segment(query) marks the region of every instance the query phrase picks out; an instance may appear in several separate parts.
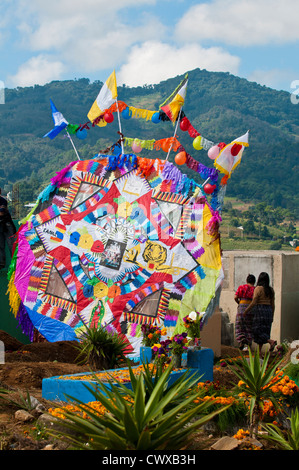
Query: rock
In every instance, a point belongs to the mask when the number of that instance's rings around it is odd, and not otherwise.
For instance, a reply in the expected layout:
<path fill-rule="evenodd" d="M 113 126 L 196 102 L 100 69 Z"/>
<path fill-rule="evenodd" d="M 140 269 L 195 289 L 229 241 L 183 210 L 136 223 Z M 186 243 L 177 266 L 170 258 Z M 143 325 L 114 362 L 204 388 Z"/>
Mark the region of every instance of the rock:
<path fill-rule="evenodd" d="M 40 406 L 40 402 L 35 397 L 31 396 L 29 398 L 31 407 L 34 408 L 36 408 L 39 404 Z"/>
<path fill-rule="evenodd" d="M 17 421 L 28 422 L 32 421 L 34 420 L 34 416 L 29 413 L 28 411 L 24 410 L 17 410 L 15 413 L 15 418 Z"/>
<path fill-rule="evenodd" d="M 42 450 L 54 450 L 54 445 L 53 444 L 49 444 L 45 446 Z"/>
<path fill-rule="evenodd" d="M 236 450 L 239 446 L 241 443 L 241 441 L 236 439 L 237 438 L 226 436 L 224 436 L 216 442 L 211 446 L 211 450 Z"/>
<path fill-rule="evenodd" d="M 35 407 L 35 411 L 40 414 L 43 414 L 46 410 L 45 406 L 40 403 Z"/>
<path fill-rule="evenodd" d="M 261 450 L 264 447 L 262 443 L 256 439 L 251 437 L 246 437 L 240 446 L 242 450 L 242 448 L 255 447 Z"/>

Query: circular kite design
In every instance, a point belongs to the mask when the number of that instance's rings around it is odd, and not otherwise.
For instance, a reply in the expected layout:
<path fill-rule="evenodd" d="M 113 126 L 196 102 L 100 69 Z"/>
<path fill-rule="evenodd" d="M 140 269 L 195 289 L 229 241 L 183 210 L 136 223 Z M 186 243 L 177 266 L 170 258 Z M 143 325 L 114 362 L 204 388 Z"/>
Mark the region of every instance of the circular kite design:
<path fill-rule="evenodd" d="M 219 217 L 208 203 L 199 186 L 180 172 L 171 162 L 147 159 L 147 168 L 144 172 L 144 159 L 129 155 L 111 169 L 111 157 L 101 156 L 95 160 L 75 161 L 57 175 L 39 198 L 38 205 L 19 231 L 18 250 L 14 283 L 22 301 L 18 315 L 21 324 L 30 323 L 49 341 L 77 339 L 85 326 L 104 325 L 112 330 L 125 335 L 134 350 L 140 346 L 142 324 L 151 323 L 164 326 L 169 336 L 180 324 L 179 319 L 192 309 L 207 311 L 212 304 L 222 272 L 219 239 L 218 235 Z"/>

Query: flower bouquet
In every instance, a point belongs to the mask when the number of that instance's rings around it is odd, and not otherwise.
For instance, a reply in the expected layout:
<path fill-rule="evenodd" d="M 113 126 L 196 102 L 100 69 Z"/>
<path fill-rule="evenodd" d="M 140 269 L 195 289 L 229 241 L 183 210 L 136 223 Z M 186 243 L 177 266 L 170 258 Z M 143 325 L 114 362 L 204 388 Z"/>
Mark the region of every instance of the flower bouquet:
<path fill-rule="evenodd" d="M 200 334 L 202 326 L 202 320 L 204 313 L 200 313 L 193 311 L 190 314 L 183 318 L 184 325 L 187 330 L 187 334 L 189 338 L 191 338 L 189 345 L 192 346 L 197 347 L 195 348 L 200 349 Z"/>
<path fill-rule="evenodd" d="M 165 329 L 162 330 L 158 327 L 154 325 L 143 324 L 141 327 L 141 331 L 143 334 L 143 338 L 142 343 L 146 346 L 151 347 L 155 344 L 160 342 L 161 335 L 167 334 Z"/>
<path fill-rule="evenodd" d="M 170 362 L 170 358 L 169 356 L 171 351 L 170 350 L 169 346 L 172 342 L 168 339 L 165 340 L 160 342 L 161 343 L 154 344 L 152 348 L 154 360 L 157 365 L 162 365 L 162 368 L 165 364 Z"/>

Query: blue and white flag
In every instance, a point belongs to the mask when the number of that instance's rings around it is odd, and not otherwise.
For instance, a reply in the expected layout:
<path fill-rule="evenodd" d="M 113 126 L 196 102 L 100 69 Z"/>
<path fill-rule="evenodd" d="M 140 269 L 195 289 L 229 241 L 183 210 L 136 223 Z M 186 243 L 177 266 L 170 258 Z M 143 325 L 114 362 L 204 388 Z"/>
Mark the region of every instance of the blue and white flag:
<path fill-rule="evenodd" d="M 67 127 L 69 123 L 68 122 L 64 117 L 61 112 L 58 111 L 51 99 L 50 100 L 51 108 L 52 112 L 52 116 L 54 123 L 54 128 L 46 134 L 45 133 L 44 137 L 49 137 L 50 139 L 54 139 L 63 129 Z"/>

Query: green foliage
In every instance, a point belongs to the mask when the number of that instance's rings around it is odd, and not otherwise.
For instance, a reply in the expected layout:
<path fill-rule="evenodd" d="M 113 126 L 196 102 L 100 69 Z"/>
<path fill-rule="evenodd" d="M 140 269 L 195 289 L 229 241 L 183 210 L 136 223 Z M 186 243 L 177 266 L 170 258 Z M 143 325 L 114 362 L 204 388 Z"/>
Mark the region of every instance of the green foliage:
<path fill-rule="evenodd" d="M 226 407 L 197 418 L 212 405 L 209 401 L 197 405 L 191 406 L 197 395 L 191 390 L 198 379 L 191 380 L 186 375 L 167 389 L 167 385 L 172 368 L 168 367 L 164 372 L 160 371 L 154 385 L 149 394 L 148 383 L 149 376 L 141 374 L 132 381 L 131 400 L 127 397 L 129 390 L 121 383 L 114 385 L 111 381 L 109 388 L 97 380 L 97 389 L 86 387 L 93 393 L 95 400 L 100 402 L 108 411 L 102 416 L 95 413 L 91 408 L 76 400 L 77 404 L 87 413 L 88 419 L 80 418 L 77 413 L 66 412 L 66 420 L 61 420 L 67 434 L 70 431 L 76 434 L 75 438 L 68 435 L 69 439 L 77 449 L 105 450 L 178 450 L 188 445 L 194 432 L 202 425 L 226 408 Z M 133 371 L 129 365 L 131 377 Z M 189 390 L 188 397 L 185 393 Z"/>
<path fill-rule="evenodd" d="M 262 418 L 263 402 L 266 399 L 271 399 L 273 405 L 278 408 L 278 404 L 274 394 L 271 389 L 271 381 L 274 374 L 282 360 L 275 360 L 271 365 L 269 362 L 269 354 L 267 351 L 263 359 L 260 358 L 259 349 L 253 355 L 249 348 L 249 359 L 242 355 L 238 363 L 235 363 L 234 366 L 228 365 L 232 372 L 240 379 L 241 383 L 239 386 L 242 392 L 245 393 L 248 398 L 250 403 L 249 407 L 250 427 L 251 434 L 256 433 L 258 425 Z"/>
<path fill-rule="evenodd" d="M 2 399 L 3 401 L 6 397 L 3 396 L 6 395 L 10 392 L 8 390 L 4 388 L 0 388 L 0 400 Z"/>
<path fill-rule="evenodd" d="M 241 163 L 230 178 L 227 190 L 227 196 L 237 196 L 242 200 L 258 203 L 262 201 L 276 208 L 283 207 L 296 212 L 298 218 L 299 196 L 297 189 L 298 159 L 298 147 L 297 140 L 299 121 L 297 109 L 291 102 L 289 93 L 270 89 L 229 74 L 196 69 L 189 72 L 189 80 L 184 112 L 201 135 L 215 142 L 230 142 L 250 128 L 250 147 L 246 149 Z M 77 158 L 69 141 L 62 133 L 52 141 L 42 138 L 53 126 L 50 108 L 50 98 L 71 124 L 81 124 L 88 121 L 87 114 L 102 85 L 100 81 L 92 83 L 86 78 L 70 81 L 55 81 L 45 85 L 5 90 L 6 102 L 0 109 L 1 128 L 0 133 L 0 166 L 1 170 L 0 185 L 9 188 L 17 182 L 23 181 L 27 184 L 33 173 L 39 182 L 36 192 L 46 186 L 55 173 Z M 118 98 L 130 105 L 155 110 L 175 88 L 184 76 L 180 76 L 163 81 L 159 84 L 133 88 L 118 86 Z M 94 127 L 89 130 L 87 140 L 81 141 L 74 136 L 74 142 L 82 159 L 91 158 L 118 140 L 118 123 L 116 118 L 113 123 L 103 128 Z M 156 124 L 139 119 L 131 119 L 127 121 L 122 120 L 122 130 L 125 136 L 146 139 L 157 139 L 173 136 L 173 126 L 168 122 Z M 211 161 L 204 150 L 194 151 L 189 135 L 179 131 L 178 138 L 190 154 L 205 165 L 212 166 Z M 164 153 L 155 151 L 147 152 L 143 150 L 141 155 L 153 158 L 165 158 Z M 181 169 L 189 176 L 202 184 L 200 177 L 185 166 Z M 24 185 L 20 191 L 20 202 L 28 202 Z M 174 151 L 168 159 L 174 162 Z"/>
<path fill-rule="evenodd" d="M 263 428 L 269 433 L 265 438 L 271 441 L 276 442 L 281 449 L 286 450 L 299 450 L 299 409 L 297 408 L 294 410 L 292 410 L 291 415 L 288 419 L 290 422 L 290 430 L 284 431 L 279 428 L 276 424 L 270 423 L 263 426 Z"/>
<path fill-rule="evenodd" d="M 78 360 L 84 363 L 88 361 L 91 367 L 97 370 L 104 369 L 112 369 L 121 362 L 125 360 L 125 355 L 127 351 L 128 345 L 124 338 L 120 335 L 110 332 L 105 328 L 101 326 L 99 328 L 86 326 L 86 331 L 83 332 L 77 347 L 79 350 Z"/>
<path fill-rule="evenodd" d="M 285 374 L 298 383 L 299 383 L 299 364 L 290 362 L 286 367 L 285 370 Z"/>
<path fill-rule="evenodd" d="M 29 411 L 33 410 L 36 406 L 32 403 L 30 394 L 28 390 L 27 389 L 26 396 L 23 396 L 22 393 L 19 393 L 19 400 L 14 400 L 9 397 L 10 396 L 6 397 L 6 396 L 1 397 L 1 394 L 8 394 L 12 393 L 6 390 L 0 389 L 0 399 L 1 399 L 5 400 L 19 408 L 24 410 Z"/>
<path fill-rule="evenodd" d="M 271 250 L 280 250 L 282 246 L 282 245 L 281 241 L 276 241 L 272 243 L 271 242 L 270 249 Z"/>

